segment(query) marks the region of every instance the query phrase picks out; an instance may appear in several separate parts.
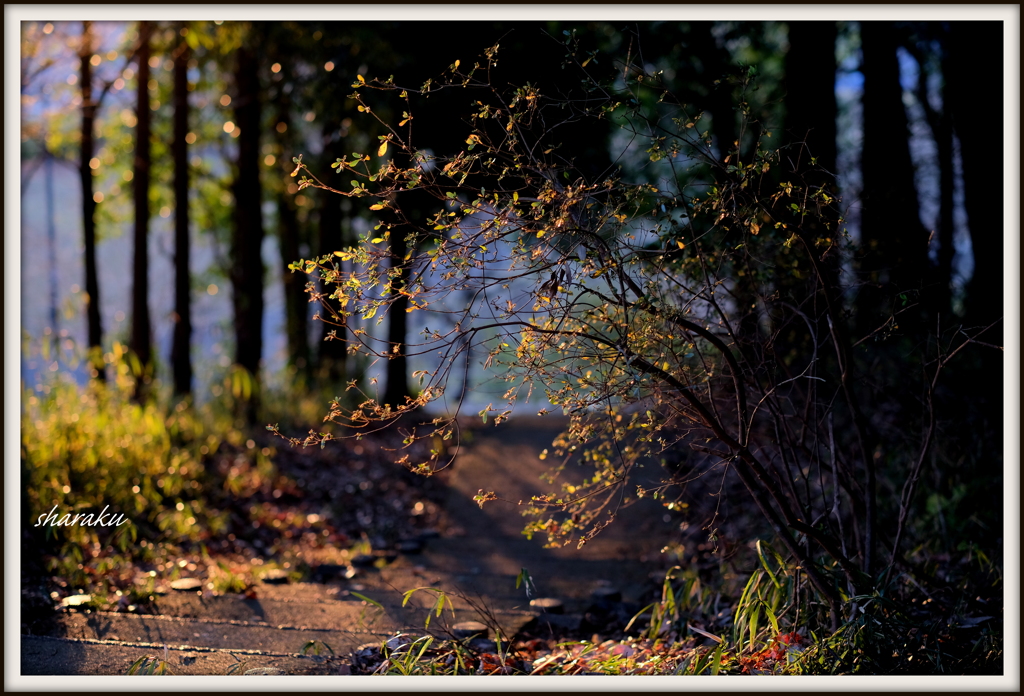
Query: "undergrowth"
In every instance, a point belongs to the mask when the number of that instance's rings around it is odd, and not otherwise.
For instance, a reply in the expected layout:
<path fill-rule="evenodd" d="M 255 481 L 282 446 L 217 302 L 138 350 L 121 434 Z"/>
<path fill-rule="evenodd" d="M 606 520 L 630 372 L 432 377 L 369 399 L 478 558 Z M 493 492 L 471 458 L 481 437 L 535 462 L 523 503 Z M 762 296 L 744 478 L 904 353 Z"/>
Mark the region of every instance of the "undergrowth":
<path fill-rule="evenodd" d="M 100 609 L 141 607 L 156 591 L 157 584 L 203 568 L 206 587 L 217 593 L 244 593 L 270 568 L 282 568 L 298 579 L 303 577 L 300 565 L 233 561 L 210 551 L 226 538 L 259 528 L 276 532 L 287 545 L 311 529 L 318 539 L 328 527 L 284 505 L 303 488 L 277 472 L 274 449 L 260 445 L 236 417 L 235 399 L 245 393 L 245 376 L 227 374 L 217 399 L 201 405 L 172 399 L 155 384 L 148 399 L 137 402 L 130 356 L 117 344 L 107 357 L 109 380 L 81 385 L 59 375 L 22 388 L 21 453 L 25 556 L 42 556 L 46 573 L 61 580 L 62 593 L 91 591 L 97 595 L 88 605 Z M 482 650 L 444 635 L 406 636 L 385 642 L 364 674 L 999 674 L 1003 666 L 1001 560 L 977 545 L 914 534 L 921 541 L 881 591 L 871 595 L 842 597 L 848 610 L 838 631 L 826 630 L 828 608 L 817 602 L 802 568 L 763 540 L 752 543 L 746 570 L 738 576 L 701 573 L 689 566 L 671 568 L 651 600 L 618 635 L 554 642 L 519 635 Z M 56 516 L 99 514 L 104 508 L 131 521 L 119 527 L 37 524 L 55 509 Z M 262 402 L 266 414 L 294 412 L 300 402 L 317 409 L 316 397 L 268 392 Z M 947 529 L 965 524 L 956 513 L 961 489 L 954 488 L 949 502 L 932 497 L 924 503 Z M 370 542 L 323 534 L 330 543 L 346 542 L 355 552 L 370 553 Z M 160 674 L 166 666 L 155 658 L 132 665 L 135 673 Z M 819 572 L 844 589 L 841 572 L 819 559 Z M 332 652 L 328 646 L 309 645 L 304 652 Z M 275 548 L 268 542 L 261 547 L 269 557 Z M 445 595 L 435 590 L 440 608 Z"/>
<path fill-rule="evenodd" d="M 189 398 L 174 398 L 167 388 L 154 380 L 143 399 L 136 396 L 137 363 L 122 344 L 116 343 L 105 357 L 106 380 L 79 384 L 70 372 L 43 373 L 33 384 L 22 384 L 21 441 L 23 564 L 30 574 L 52 577 L 57 586 L 50 595 L 93 592 L 95 607 L 135 610 L 151 599 L 158 583 L 172 581 L 183 575 L 206 575 L 205 587 L 215 592 L 246 592 L 267 570 L 282 565 L 270 559 L 243 558 L 248 555 L 284 557 L 295 536 L 309 536 L 315 544 L 350 545 L 349 537 L 333 528 L 324 516 L 288 508 L 302 488 L 278 471 L 275 445 L 262 427 L 248 427 L 239 416 L 239 402 L 252 391 L 253 383 L 243 372 L 229 370 L 211 390 L 213 398 L 199 405 Z M 266 390 L 261 407 L 268 420 L 289 409 L 311 411 L 322 406 L 316 395 L 294 390 L 284 393 Z M 298 576 L 298 563 L 284 561 L 283 568 Z M 46 363 L 58 356 L 44 355 Z"/>
<path fill-rule="evenodd" d="M 893 583 L 889 595 L 851 597 L 852 613 L 835 633 L 822 628 L 830 624 L 826 606 L 816 606 L 807 591 L 800 595 L 801 573 L 766 544 L 755 542 L 759 565 L 725 602 L 732 611 L 715 611 L 730 588 L 703 583 L 696 572 L 678 567 L 669 570 L 654 601 L 641 609 L 615 639 L 602 636 L 556 640 L 521 633 L 506 640 L 497 621 L 487 619 L 486 607 L 474 606 L 496 640 L 455 639 L 441 617 L 452 604 L 447 593 L 434 588 L 418 588 L 405 595 L 428 590 L 435 601 L 421 635 L 403 632 L 385 640 L 376 648 L 364 647 L 352 655 L 352 673 L 382 675 L 669 675 L 965 675 L 998 674 L 1002 671 L 1001 618 L 970 615 L 970 603 L 964 595 L 954 607 L 926 601 L 927 610 L 911 608 L 920 603 L 910 590 L 916 581 L 902 576 Z M 987 569 L 989 579 L 999 584 L 999 570 L 991 565 Z M 431 617 L 443 623 L 431 629 Z M 969 564 L 951 572 L 970 571 Z"/>

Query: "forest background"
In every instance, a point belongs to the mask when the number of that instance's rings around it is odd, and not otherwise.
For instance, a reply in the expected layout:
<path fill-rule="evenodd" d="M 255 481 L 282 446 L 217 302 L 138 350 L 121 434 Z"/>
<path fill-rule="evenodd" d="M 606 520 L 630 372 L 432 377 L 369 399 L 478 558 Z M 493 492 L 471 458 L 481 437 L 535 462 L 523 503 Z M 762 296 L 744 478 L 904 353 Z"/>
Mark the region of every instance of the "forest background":
<path fill-rule="evenodd" d="M 41 369 L 89 373 L 80 349 L 93 343 L 97 327 L 104 353 L 115 339 L 134 352 L 154 355 L 149 371 L 181 395 L 195 389 L 197 401 L 216 397 L 226 389 L 245 393 L 245 377 L 235 366 L 263 376 L 268 387 L 316 381 L 326 375 L 336 383 L 353 365 L 330 353 L 299 286 L 283 268 L 288 261 L 332 250 L 332 243 L 368 231 L 372 224 L 337 198 L 289 189 L 292 152 L 318 158 L 317 174 L 329 171 L 330 162 L 373 144 L 377 135 L 341 107 L 353 75 L 371 61 L 394 62 L 375 76 L 430 69 L 393 47 L 417 45 L 421 27 L 363 25 L 333 43 L 327 28 L 307 27 L 321 37 L 312 45 L 294 43 L 282 21 L 264 39 L 253 70 L 267 125 L 256 126 L 260 141 L 246 144 L 245 70 L 212 48 L 235 40 L 245 56 L 245 39 L 231 22 L 206 27 L 184 72 L 193 86 L 190 154 L 193 255 L 200 256 L 190 281 L 194 335 L 174 349 L 177 304 L 174 277 L 176 203 L 172 159 L 174 45 L 173 22 L 156 24 L 149 69 L 162 78 L 148 89 L 155 135 L 152 154 L 165 164 L 154 168 L 147 202 L 150 255 L 132 258 L 132 233 L 139 234 L 131 138 L 120 149 L 113 134 L 129 134 L 139 127 L 131 81 L 139 70 L 126 62 L 126 37 L 97 21 L 93 31 L 104 46 L 93 89 L 108 91 L 94 160 L 78 162 L 80 114 L 73 101 L 81 88 L 81 65 L 45 92 L 43 73 L 17 76 L 35 106 L 24 107 L 16 152 L 22 153 L 22 185 L 20 227 L 33 216 L 36 231 L 47 230 L 46 209 L 54 212 L 52 229 L 81 215 L 72 191 L 84 171 L 92 182 L 102 266 L 115 259 L 118 272 L 98 278 L 99 312 L 91 319 L 83 301 L 87 282 L 75 246 L 81 227 L 59 244 L 31 243 L 21 248 L 22 343 L 7 333 L 6 352 L 25 346 L 18 372 L 30 383 Z M 707 86 L 743 65 L 758 64 L 762 74 L 758 107 L 770 118 L 788 89 L 790 115 L 785 131 L 794 138 L 810 131 L 824 168 L 839 173 L 847 224 L 856 238 L 864 230 L 901 230 L 894 235 L 876 231 L 877 270 L 896 260 L 906 277 L 890 279 L 899 286 L 940 288 L 935 303 L 947 317 L 981 328 L 1006 315 L 990 342 L 1007 346 L 1005 373 L 979 365 L 969 378 L 976 390 L 993 443 L 1010 436 L 995 424 L 1006 401 L 992 385 L 1016 385 L 1012 317 L 995 298 L 1012 296 L 1013 239 L 991 233 L 1015 218 L 1003 212 L 1014 196 L 1003 196 L 1014 176 L 993 187 L 991 174 L 1015 166 L 1001 155 L 1013 151 L 1011 138 L 1000 144 L 998 121 L 985 122 L 1006 103 L 989 89 L 978 91 L 979 70 L 1002 59 L 996 48 L 975 36 L 958 43 L 940 23 L 908 23 L 881 30 L 870 45 L 886 47 L 885 55 L 873 64 L 857 22 L 833 24 L 834 36 L 817 30 L 804 37 L 808 57 L 799 60 L 793 51 L 793 25 L 776 20 L 763 25 L 722 22 L 660 30 L 666 45 L 650 50 L 662 60 L 686 60 L 672 50 L 675 39 L 703 43 L 691 91 L 709 112 L 730 110 L 733 93 Z M 258 249 L 232 237 L 245 215 L 261 220 L 266 236 Z M 261 288 L 265 309 L 229 304 L 240 288 Z M 58 105 L 61 91 L 72 106 L 41 120 L 32 109 L 52 98 Z M 873 222 L 853 203 L 874 185 L 878 204 Z M 292 68 L 304 84 L 293 98 L 274 77 Z M 862 81 L 871 70 L 887 86 L 872 94 Z M 82 28 L 69 21 L 50 28 L 72 36 Z M 490 35 L 462 52 L 477 55 L 492 41 Z M 145 302 L 127 300 L 145 284 L 152 292 Z M 984 193 L 972 196 L 971 176 L 979 176 Z M 243 156 L 257 166 L 232 171 Z M 907 240 L 930 239 L 928 253 Z M 260 280 L 241 269 L 268 268 Z M 720 119 L 716 138 L 732 139 Z M 556 36 L 569 25 L 555 23 L 546 28 Z M 196 355 L 195 366 L 181 367 L 185 354 Z M 237 255 L 255 249 L 260 255 L 242 262 Z M 37 40 L 44 42 L 46 23 L 39 22 Z M 56 192 L 47 193 L 44 181 L 57 181 Z M 458 26 L 439 29 L 460 37 Z M 261 190 L 254 203 L 244 191 Z M 244 183 L 246 170 L 261 177 Z M 395 372 L 381 380 L 393 388 Z M 625 34 L 605 32 L 613 43 Z M 130 369 L 146 373 L 145 361 Z M 125 23 L 117 31 L 139 31 Z M 957 56 L 968 45 L 974 55 Z M 972 124 L 954 131 L 953 122 Z"/>

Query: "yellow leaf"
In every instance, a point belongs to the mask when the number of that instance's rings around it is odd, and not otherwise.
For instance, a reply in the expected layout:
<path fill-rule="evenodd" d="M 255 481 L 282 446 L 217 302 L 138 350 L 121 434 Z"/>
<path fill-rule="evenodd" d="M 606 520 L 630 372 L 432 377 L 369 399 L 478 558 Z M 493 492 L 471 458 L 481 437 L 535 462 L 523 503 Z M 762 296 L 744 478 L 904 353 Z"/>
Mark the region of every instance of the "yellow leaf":
<path fill-rule="evenodd" d="M 378 156 L 383 156 L 387 153 L 388 142 L 385 140 L 381 145 L 379 149 L 378 150 Z"/>
<path fill-rule="evenodd" d="M 386 207 L 382 204 L 375 204 L 370 206 L 370 210 L 380 210 Z"/>
<path fill-rule="evenodd" d="M 460 64 L 460 60 L 456 60 L 454 63 L 454 68 L 458 68 Z"/>
<path fill-rule="evenodd" d="M 685 244 L 681 241 L 680 240 L 676 240 L 677 246 L 678 244 L 679 249 L 683 249 L 685 248 Z"/>
<path fill-rule="evenodd" d="M 539 230 L 537 233 L 537 237 L 539 238 L 546 234 L 547 230 Z"/>
<path fill-rule="evenodd" d="M 357 74 L 357 80 L 361 83 L 365 83 L 365 79 L 364 78 L 361 74 Z"/>

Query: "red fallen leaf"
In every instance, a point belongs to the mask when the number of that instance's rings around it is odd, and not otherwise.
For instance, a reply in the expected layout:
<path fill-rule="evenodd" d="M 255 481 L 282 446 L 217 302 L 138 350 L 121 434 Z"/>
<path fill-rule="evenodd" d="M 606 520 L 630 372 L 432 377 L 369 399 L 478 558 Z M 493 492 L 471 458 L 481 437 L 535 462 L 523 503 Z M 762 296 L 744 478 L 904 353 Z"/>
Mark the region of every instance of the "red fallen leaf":
<path fill-rule="evenodd" d="M 781 643 L 787 645 L 801 645 L 804 641 L 804 637 L 795 631 L 785 634 L 780 634 L 777 639 Z"/>
<path fill-rule="evenodd" d="M 479 669 L 489 673 L 493 673 L 502 669 L 513 665 L 513 660 L 507 656 L 503 661 L 498 655 L 491 653 L 485 653 L 480 656 L 480 665 Z"/>
<path fill-rule="evenodd" d="M 258 596 L 254 588 L 250 588 L 246 590 L 245 595 L 245 599 L 257 599 Z"/>
<path fill-rule="evenodd" d="M 779 647 L 772 647 L 752 654 L 748 656 L 740 657 L 739 661 L 742 673 L 749 674 L 753 673 L 757 674 L 765 672 L 772 672 L 776 662 L 785 658 L 785 650 Z"/>

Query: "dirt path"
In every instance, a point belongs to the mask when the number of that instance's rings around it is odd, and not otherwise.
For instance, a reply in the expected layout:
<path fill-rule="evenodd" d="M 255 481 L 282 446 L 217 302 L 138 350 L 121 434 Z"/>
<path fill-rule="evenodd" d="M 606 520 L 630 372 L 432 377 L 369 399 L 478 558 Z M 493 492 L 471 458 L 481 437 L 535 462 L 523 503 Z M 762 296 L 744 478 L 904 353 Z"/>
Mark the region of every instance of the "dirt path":
<path fill-rule="evenodd" d="M 522 567 L 528 569 L 540 593 L 575 602 L 585 602 L 593 590 L 605 583 L 619 588 L 627 599 L 639 600 L 652 570 L 657 567 L 658 552 L 670 538 L 672 527 L 663 520 L 663 510 L 653 501 L 643 500 L 618 512 L 615 522 L 580 550 L 575 546 L 546 549 L 540 536 L 529 541 L 522 533 L 526 520 L 518 503 L 551 489 L 539 478 L 550 468 L 551 460 L 542 461 L 538 456 L 567 423 L 565 419 L 550 417 L 514 420 L 496 427 L 477 431 L 471 444 L 459 456 L 448 479 L 447 513 L 457 527 L 454 534 L 431 543 L 427 558 L 441 568 L 458 569 L 471 587 L 494 594 L 502 590 L 486 581 L 469 582 L 473 574 L 514 579 Z M 502 499 L 486 503 L 482 510 L 472 499 L 480 489 L 494 491 Z"/>
<path fill-rule="evenodd" d="M 434 595 L 420 592 L 408 606 L 403 606 L 403 592 L 419 587 L 434 587 L 470 600 L 455 598 L 455 617 L 448 612 L 430 626 L 433 631 L 466 620 L 497 621 L 507 637 L 538 616 L 523 589 L 514 587 L 517 575 L 526 567 L 534 581 L 538 596 L 562 600 L 569 630 L 592 630 L 583 615 L 593 603 L 591 596 L 596 588 L 616 588 L 629 606 L 635 606 L 651 589 L 650 572 L 660 567 L 658 551 L 671 536 L 672 528 L 658 505 L 648 500 L 622 510 L 613 524 L 584 548 L 545 549 L 541 539 L 528 540 L 521 532 L 525 522 L 518 501 L 547 490 L 540 477 L 550 465 L 537 457 L 566 423 L 558 418 L 520 420 L 477 431 L 445 476 L 447 525 L 439 537 L 428 540 L 421 553 L 399 555 L 390 563 L 317 582 L 257 586 L 251 595 L 216 595 L 208 591 L 163 593 L 155 600 L 155 615 L 74 610 L 61 613 L 50 636 L 22 636 L 21 674 L 122 675 L 134 661 L 145 655 L 166 657 L 174 674 L 224 674 L 233 666 L 238 674 L 253 670 L 276 670 L 282 674 L 347 674 L 349 654 L 360 645 L 379 643 L 399 631 L 422 633 Z M 338 657 L 302 655 L 302 647 L 309 641 L 329 643 Z M 496 491 L 503 499 L 479 507 L 472 499 L 480 489 Z"/>

